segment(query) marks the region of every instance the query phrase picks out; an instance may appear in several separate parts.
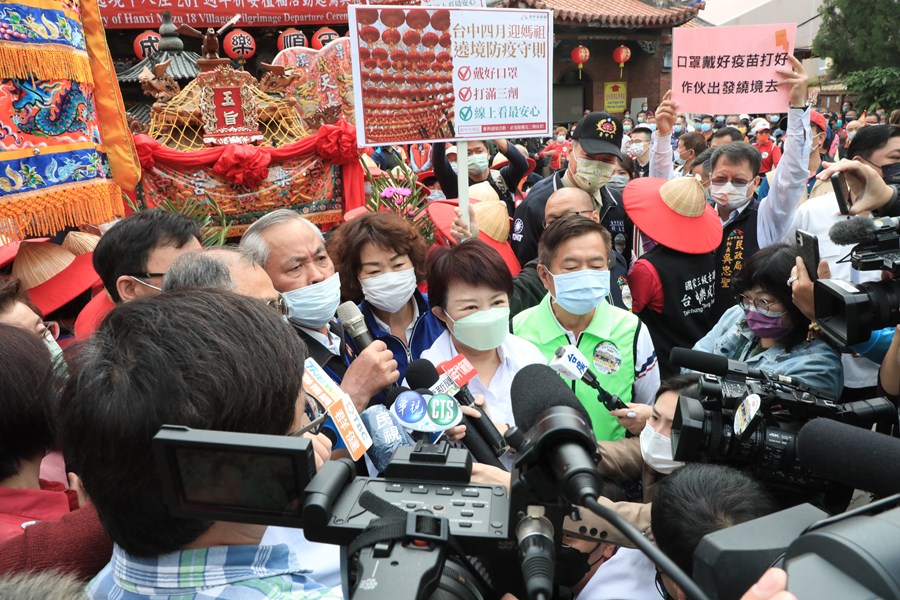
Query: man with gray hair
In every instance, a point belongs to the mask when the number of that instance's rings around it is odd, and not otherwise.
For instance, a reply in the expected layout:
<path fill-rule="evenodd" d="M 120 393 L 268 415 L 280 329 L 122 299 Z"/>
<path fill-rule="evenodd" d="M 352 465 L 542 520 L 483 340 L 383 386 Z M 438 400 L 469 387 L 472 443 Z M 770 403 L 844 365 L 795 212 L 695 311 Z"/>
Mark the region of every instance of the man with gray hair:
<path fill-rule="evenodd" d="M 308 347 L 310 354 L 351 398 L 360 412 L 366 408 L 372 398 L 399 378 L 396 361 L 384 342 L 376 340 L 354 357 L 349 354 L 343 329 L 334 317 L 340 301 L 340 279 L 327 252 L 323 235 L 317 227 L 294 211 L 281 209 L 264 215 L 249 227 L 240 241 L 240 248 L 269 275 L 276 290 L 283 295 L 289 320 Z"/>
<path fill-rule="evenodd" d="M 286 316 L 286 309 L 281 294 L 276 291 L 267 273 L 244 252 L 237 248 L 229 247 L 223 247 L 185 253 L 175 260 L 167 271 L 163 283 L 163 292 L 188 288 L 215 288 L 233 291 L 241 295 L 257 298 Z"/>

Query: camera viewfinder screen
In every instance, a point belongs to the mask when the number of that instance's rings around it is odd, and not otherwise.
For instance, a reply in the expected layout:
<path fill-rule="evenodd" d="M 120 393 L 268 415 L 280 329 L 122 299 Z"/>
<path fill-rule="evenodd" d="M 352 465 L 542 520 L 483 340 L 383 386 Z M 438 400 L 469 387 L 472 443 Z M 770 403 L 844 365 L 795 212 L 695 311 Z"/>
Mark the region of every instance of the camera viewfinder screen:
<path fill-rule="evenodd" d="M 290 457 L 282 455 L 237 453 L 200 449 L 178 448 L 175 455 L 183 487 L 183 503 L 213 507 L 249 510 L 280 514 L 298 511 L 301 507 L 302 490 L 298 489 L 293 462 Z"/>

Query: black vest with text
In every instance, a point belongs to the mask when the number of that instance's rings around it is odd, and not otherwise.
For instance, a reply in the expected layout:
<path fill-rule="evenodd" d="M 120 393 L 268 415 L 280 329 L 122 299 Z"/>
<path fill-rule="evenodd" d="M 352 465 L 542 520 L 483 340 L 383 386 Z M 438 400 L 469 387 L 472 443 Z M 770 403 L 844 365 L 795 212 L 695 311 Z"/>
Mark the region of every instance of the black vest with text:
<path fill-rule="evenodd" d="M 647 327 L 653 341 L 659 363 L 661 378 L 678 375 L 678 369 L 669 363 L 669 355 L 673 347 L 691 348 L 696 342 L 710 331 L 717 321 L 712 315 L 716 286 L 716 258 L 714 253 L 695 255 L 680 252 L 658 245 L 641 257 L 648 262 L 657 270 L 663 292 L 663 308 L 660 314 L 646 307 L 637 315 Z"/>
<path fill-rule="evenodd" d="M 714 319 L 714 323 L 730 308 L 738 304 L 732 285 L 731 279 L 742 271 L 744 263 L 759 249 L 757 233 L 758 208 L 759 202 L 754 198 L 734 220 L 723 227 L 723 237 L 716 254 L 716 297 L 712 312 Z"/>

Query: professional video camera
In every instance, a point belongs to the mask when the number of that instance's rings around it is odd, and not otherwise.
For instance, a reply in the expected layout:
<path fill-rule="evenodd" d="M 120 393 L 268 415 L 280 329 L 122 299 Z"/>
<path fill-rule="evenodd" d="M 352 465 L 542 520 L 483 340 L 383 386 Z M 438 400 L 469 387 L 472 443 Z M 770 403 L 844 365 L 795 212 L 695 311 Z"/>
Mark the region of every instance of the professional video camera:
<path fill-rule="evenodd" d="M 748 468 L 778 496 L 790 501 L 802 498 L 819 503 L 834 511 L 844 510 L 852 489 L 811 473 L 798 462 L 795 447 L 796 439 L 801 427 L 813 418 L 822 417 L 866 428 L 876 425 L 888 433 L 897 422 L 897 409 L 884 397 L 837 405 L 827 392 L 813 389 L 798 381 L 752 369 L 746 364 L 720 356 L 676 347 L 671 354 L 671 362 L 677 366 L 704 373 L 697 390 L 700 399 L 680 397 L 671 428 L 674 460 L 688 461 L 709 460 Z"/>
<path fill-rule="evenodd" d="M 849 487 L 872 492 L 885 499 L 833 517 L 809 504 L 804 504 L 709 534 L 700 541 L 694 554 L 693 579 L 712 600 L 738 598 L 769 566 L 780 566 L 788 572 L 788 589 L 800 600 L 900 598 L 900 544 L 897 539 L 900 525 L 900 468 L 900 439 L 826 419 L 814 419 L 802 428 L 797 440 L 797 452 L 800 463 L 821 475 L 844 483 Z"/>
<path fill-rule="evenodd" d="M 894 280 L 856 284 L 842 280 L 822 279 L 815 282 L 814 292 L 816 320 L 822 332 L 837 343 L 846 346 L 868 341 L 872 331 L 900 324 L 900 281 Z M 859 217 L 835 224 L 829 233 L 833 242 L 840 245 L 856 244 L 850 252 L 850 261 L 853 268 L 861 271 L 880 270 L 888 271 L 895 275 L 900 275 L 900 220 L 888 217 L 875 219 Z"/>

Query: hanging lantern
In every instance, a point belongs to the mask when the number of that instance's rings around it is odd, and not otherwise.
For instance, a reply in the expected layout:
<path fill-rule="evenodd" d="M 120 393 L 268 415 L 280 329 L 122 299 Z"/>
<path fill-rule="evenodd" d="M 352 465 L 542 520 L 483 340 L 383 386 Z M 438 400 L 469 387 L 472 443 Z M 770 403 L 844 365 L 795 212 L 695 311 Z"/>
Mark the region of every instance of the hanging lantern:
<path fill-rule="evenodd" d="M 311 37 L 311 48 L 319 50 L 333 40 L 338 39 L 339 35 L 335 30 L 327 27 L 320 27 Z"/>
<path fill-rule="evenodd" d="M 582 45 L 579 45 L 572 50 L 571 57 L 572 61 L 578 66 L 579 74 L 579 79 L 581 79 L 583 66 L 590 58 L 590 52 L 588 48 Z"/>
<path fill-rule="evenodd" d="M 294 28 L 289 28 L 280 33 L 277 42 L 277 47 L 280 52 L 286 48 L 307 47 L 309 46 L 307 38 L 302 31 Z"/>
<path fill-rule="evenodd" d="M 256 42 L 251 34 L 241 29 L 234 29 L 226 34 L 223 40 L 223 50 L 226 56 L 234 60 L 244 61 L 254 56 L 257 48 Z"/>
<path fill-rule="evenodd" d="M 143 60 L 157 53 L 160 39 L 160 35 L 156 32 L 151 30 L 146 30 L 138 35 L 135 39 L 133 45 L 133 49 L 135 54 L 139 60 Z"/>
<path fill-rule="evenodd" d="M 619 63 L 620 69 L 620 78 L 623 72 L 624 64 L 630 60 L 631 56 L 631 51 L 626 45 L 621 45 L 615 49 L 612 56 L 615 62 Z"/>

